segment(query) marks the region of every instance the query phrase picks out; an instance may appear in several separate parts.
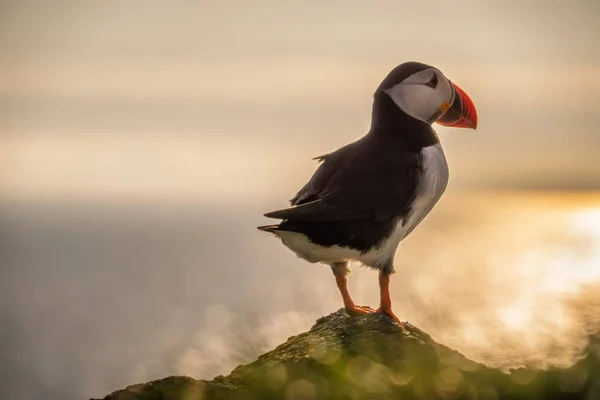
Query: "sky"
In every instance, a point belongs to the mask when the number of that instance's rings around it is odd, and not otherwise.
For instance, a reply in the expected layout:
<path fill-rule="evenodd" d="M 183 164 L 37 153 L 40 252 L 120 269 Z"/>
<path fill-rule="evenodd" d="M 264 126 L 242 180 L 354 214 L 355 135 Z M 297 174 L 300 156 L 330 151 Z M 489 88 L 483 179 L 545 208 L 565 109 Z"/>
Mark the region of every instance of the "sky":
<path fill-rule="evenodd" d="M 386 73 L 402 61 L 417 60 L 436 66 L 468 92 L 478 108 L 480 125 L 476 132 L 437 127 L 447 155 L 454 187 L 523 190 L 600 190 L 600 137 L 596 123 L 600 90 L 599 5 L 594 1 L 550 2 L 542 1 L 415 1 L 254 1 L 125 1 L 0 1 L 0 192 L 4 198 L 23 200 L 226 200 L 245 195 L 248 199 L 288 195 L 302 185 L 316 167 L 311 158 L 330 151 L 362 136 L 369 126 L 372 93 Z"/>

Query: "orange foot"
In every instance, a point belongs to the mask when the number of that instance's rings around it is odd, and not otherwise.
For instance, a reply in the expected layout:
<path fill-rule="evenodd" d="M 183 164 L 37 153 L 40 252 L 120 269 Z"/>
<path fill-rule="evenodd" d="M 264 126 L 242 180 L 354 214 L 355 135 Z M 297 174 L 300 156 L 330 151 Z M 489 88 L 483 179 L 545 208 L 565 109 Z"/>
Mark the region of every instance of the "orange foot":
<path fill-rule="evenodd" d="M 376 312 L 380 312 L 386 315 L 396 322 L 405 333 L 409 333 L 408 332 L 404 325 L 397 316 L 393 313 L 391 309 L 382 309 L 380 306 L 376 311 Z"/>
<path fill-rule="evenodd" d="M 356 316 L 363 315 L 375 312 L 375 310 L 368 306 L 352 306 L 350 307 L 346 307 L 346 312 L 351 316 Z"/>

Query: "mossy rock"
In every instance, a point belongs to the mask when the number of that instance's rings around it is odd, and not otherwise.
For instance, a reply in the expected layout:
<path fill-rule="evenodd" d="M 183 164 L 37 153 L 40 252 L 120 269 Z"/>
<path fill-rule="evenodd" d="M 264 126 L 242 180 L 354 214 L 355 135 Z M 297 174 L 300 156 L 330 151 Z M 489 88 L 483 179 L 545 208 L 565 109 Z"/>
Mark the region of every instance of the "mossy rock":
<path fill-rule="evenodd" d="M 104 400 L 205 400 L 228 399 L 253 400 L 276 399 L 296 400 L 329 399 L 366 399 L 443 400 L 462 399 L 493 400 L 566 399 L 600 400 L 600 343 L 591 341 L 588 351 L 576 365 L 567 369 L 534 370 L 520 369 L 505 373 L 470 360 L 453 350 L 434 341 L 429 335 L 410 324 L 405 324 L 407 333 L 386 316 L 377 313 L 358 317 L 349 317 L 342 309 L 319 320 L 309 331 L 290 338 L 286 342 L 249 364 L 239 366 L 226 376 L 219 376 L 210 381 L 201 381 L 186 377 L 171 377 L 143 384 L 131 386 L 107 396 Z"/>

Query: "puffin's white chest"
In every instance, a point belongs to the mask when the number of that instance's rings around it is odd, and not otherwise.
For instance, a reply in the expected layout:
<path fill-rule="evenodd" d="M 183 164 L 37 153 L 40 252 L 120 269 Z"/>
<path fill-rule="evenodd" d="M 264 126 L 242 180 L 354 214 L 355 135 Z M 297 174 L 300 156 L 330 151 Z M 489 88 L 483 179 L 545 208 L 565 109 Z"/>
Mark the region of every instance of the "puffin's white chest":
<path fill-rule="evenodd" d="M 442 195 L 446 188 L 449 177 L 449 172 L 447 162 L 440 143 L 425 148 L 421 151 L 422 165 L 421 175 L 419 181 L 419 185 L 416 190 L 416 194 L 415 199 L 412 204 L 410 213 L 404 218 L 398 220 L 392 234 L 380 246 L 369 251 L 361 256 L 361 261 L 367 265 L 380 267 L 392 260 L 394 256 L 399 244 L 407 235 L 411 233 L 433 208 Z"/>
<path fill-rule="evenodd" d="M 449 171 L 446 159 L 440 143 L 425 148 L 421 151 L 422 163 L 422 168 L 421 175 L 414 202 L 411 206 L 412 210 L 408 217 L 406 224 L 408 228 L 404 236 L 408 235 L 425 217 L 431 211 L 446 189 L 449 178 Z"/>

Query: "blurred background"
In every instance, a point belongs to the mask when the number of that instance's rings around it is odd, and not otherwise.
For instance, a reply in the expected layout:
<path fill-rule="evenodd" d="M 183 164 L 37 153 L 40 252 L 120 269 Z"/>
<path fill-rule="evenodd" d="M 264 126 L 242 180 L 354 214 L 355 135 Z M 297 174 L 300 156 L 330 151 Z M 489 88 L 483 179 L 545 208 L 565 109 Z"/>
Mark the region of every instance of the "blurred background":
<path fill-rule="evenodd" d="M 501 0 L 495 1 L 251 1 L 0 1 L 0 360 L 1 397 L 16 399 L 99 397 L 130 384 L 179 373 L 205 379 L 224 373 L 311 326 L 317 318 L 343 306 L 329 268 L 303 262 L 273 238 L 254 229 L 266 222 L 261 213 L 285 206 L 318 165 L 311 159 L 361 137 L 369 128 L 372 93 L 388 71 L 403 61 L 418 60 L 435 66 L 467 91 L 479 109 L 478 131 L 437 128 L 451 168 L 450 187 L 437 207 L 399 249 L 391 290 L 397 314 L 473 360 L 499 367 L 569 365 L 585 347 L 588 335 L 600 331 L 600 139 L 597 126 L 600 97 L 600 3 L 590 0 L 563 2 Z M 358 304 L 378 304 L 377 273 L 355 267 L 349 285 Z"/>

